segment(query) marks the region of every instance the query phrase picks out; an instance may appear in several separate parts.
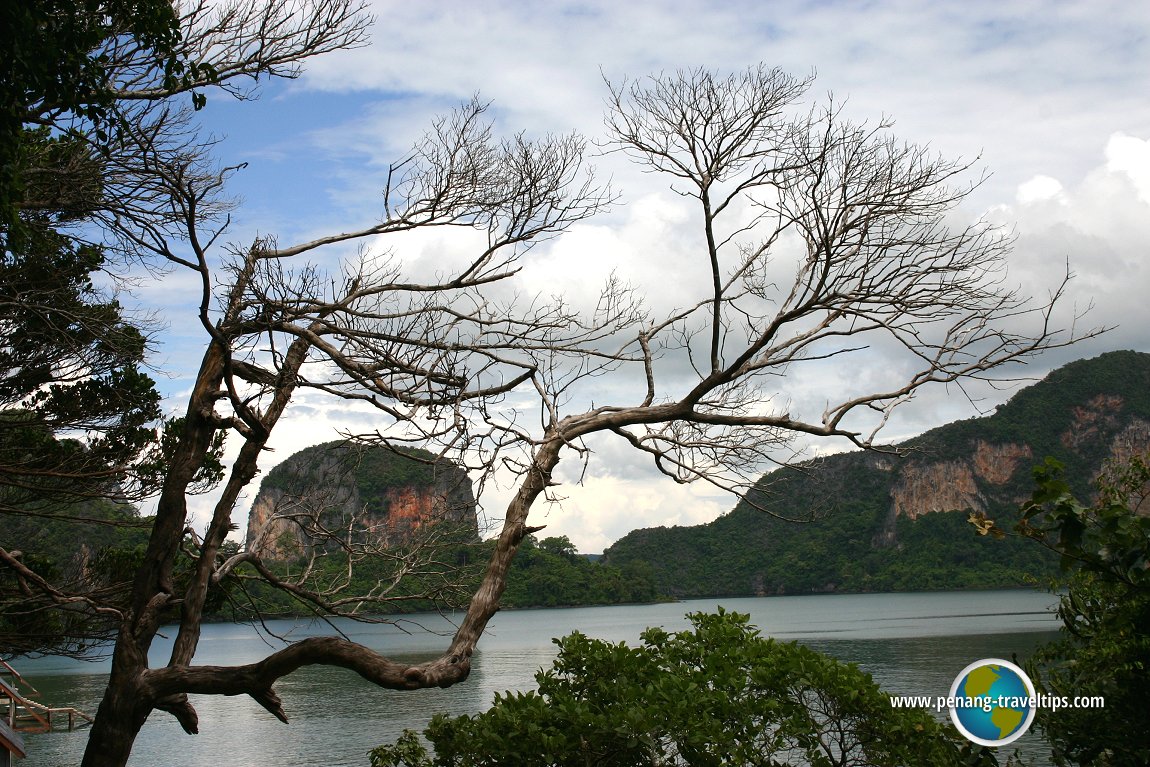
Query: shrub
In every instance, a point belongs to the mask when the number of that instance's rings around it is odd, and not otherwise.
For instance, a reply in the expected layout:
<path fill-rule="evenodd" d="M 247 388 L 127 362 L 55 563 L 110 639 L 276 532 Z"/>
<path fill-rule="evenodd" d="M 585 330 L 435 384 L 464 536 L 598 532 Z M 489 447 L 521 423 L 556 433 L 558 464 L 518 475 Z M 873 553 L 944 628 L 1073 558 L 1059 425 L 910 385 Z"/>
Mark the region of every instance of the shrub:
<path fill-rule="evenodd" d="M 689 614 L 692 630 L 674 633 L 649 627 L 636 647 L 591 639 L 577 632 L 556 641 L 561 650 L 551 669 L 537 673 L 538 692 L 498 694 L 492 709 L 474 716 L 434 717 L 424 734 L 435 750 L 433 759 L 414 732 L 409 730 L 394 744 L 371 751 L 372 767 L 478 767 L 482 765 L 613 766 L 650 765 L 765 765 L 800 764 L 824 767 L 839 765 L 966 764 L 983 758 L 953 738 L 923 710 L 896 709 L 867 673 L 800 645 L 761 637 L 744 615 L 720 611 L 716 614 Z"/>

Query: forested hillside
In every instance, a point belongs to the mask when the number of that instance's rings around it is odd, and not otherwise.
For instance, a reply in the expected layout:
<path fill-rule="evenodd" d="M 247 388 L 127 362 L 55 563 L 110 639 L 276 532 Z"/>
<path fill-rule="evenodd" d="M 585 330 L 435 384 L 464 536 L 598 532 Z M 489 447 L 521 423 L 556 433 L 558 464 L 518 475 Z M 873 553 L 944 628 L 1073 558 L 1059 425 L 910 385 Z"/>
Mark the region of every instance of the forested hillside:
<path fill-rule="evenodd" d="M 1032 488 L 1031 468 L 1049 454 L 1064 462 L 1076 495 L 1090 496 L 1090 482 L 1105 459 L 1150 448 L 1150 354 L 1115 352 L 1065 366 L 1015 395 L 991 415 L 948 424 L 897 446 L 895 452 L 848 452 L 764 475 L 751 496 L 707 526 L 636 529 L 608 549 L 602 561 L 590 561 L 563 538 L 527 539 L 514 564 L 503 601 L 505 608 L 652 601 L 660 598 L 846 591 L 872 591 L 1021 586 L 1054 574 L 1057 559 L 1031 541 L 1013 537 L 1001 541 L 978 536 L 967 520 L 970 510 L 982 512 L 1008 530 Z M 428 461 L 400 461 L 368 451 L 350 464 L 332 458 L 344 448 L 331 443 L 302 451 L 268 472 L 250 517 L 249 544 L 284 495 L 322 497 L 325 507 L 363 509 L 378 528 L 395 532 L 387 513 L 401 512 L 405 529 L 431 521 L 413 512 L 427 508 L 410 488 L 432 488 L 439 480 L 460 501 L 443 507 L 461 513 L 464 530 L 437 558 L 458 564 L 453 590 L 464 596 L 477 580 L 493 544 L 477 540 L 470 484 L 461 472 L 438 470 Z M 40 561 L 71 577 L 140 557 L 144 523 L 130 507 L 106 507 L 115 525 L 91 523 L 79 537 L 67 523 L 28 517 L 4 517 L 0 537 L 19 546 L 28 561 Z M 286 593 L 229 579 L 209 607 L 217 618 L 250 615 L 250 597 L 269 615 L 307 612 Z M 390 559 L 360 561 L 355 575 L 366 582 L 386 576 Z M 268 553 L 300 539 L 286 528 L 270 538 Z M 347 563 L 332 551 L 317 572 L 342 573 Z M 428 609 L 437 603 L 414 598 L 386 609 Z M 422 593 L 426 584 L 416 577 L 396 593 Z M 290 572 L 299 551 L 276 566 Z"/>
<path fill-rule="evenodd" d="M 1010 530 L 1020 505 L 1032 492 L 1031 468 L 1050 455 L 1063 462 L 1077 494 L 1090 496 L 1090 482 L 1106 459 L 1150 448 L 1150 355 L 1125 351 L 1071 363 L 1019 392 L 989 416 L 947 424 L 897 446 L 898 454 L 877 452 L 840 454 L 766 474 L 751 494 L 727 514 L 711 523 L 694 527 L 654 528 L 633 531 L 607 550 L 606 562 L 624 567 L 649 566 L 660 589 L 677 597 L 1021 586 L 1054 574 L 1057 560 L 1034 542 L 1015 537 L 999 540 L 978 536 L 967 520 L 970 511 L 982 512 Z"/>

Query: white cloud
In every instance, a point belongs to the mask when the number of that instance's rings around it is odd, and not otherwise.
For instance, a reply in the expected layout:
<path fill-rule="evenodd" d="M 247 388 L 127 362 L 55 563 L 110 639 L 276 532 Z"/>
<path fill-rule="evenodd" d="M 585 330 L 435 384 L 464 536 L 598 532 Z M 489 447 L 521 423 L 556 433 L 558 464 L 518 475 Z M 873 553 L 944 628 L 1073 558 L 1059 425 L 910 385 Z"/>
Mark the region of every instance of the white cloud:
<path fill-rule="evenodd" d="M 705 523 L 733 507 L 735 499 L 721 494 L 709 485 L 684 485 L 640 475 L 630 479 L 615 477 L 590 477 L 578 486 L 566 486 L 557 491 L 564 499 L 553 505 L 538 503 L 538 511 L 532 511 L 532 524 L 548 526 L 537 535 L 543 537 L 567 535 L 582 553 L 599 553 L 630 531 L 642 527 L 669 526 L 687 526 Z"/>
<path fill-rule="evenodd" d="M 1127 176 L 1137 191 L 1140 199 L 1150 205 L 1150 140 L 1145 140 L 1119 133 L 1112 136 L 1106 147 L 1107 170 L 1113 173 L 1121 173 Z"/>
<path fill-rule="evenodd" d="M 559 291 L 575 305 L 586 310 L 593 309 L 605 281 L 612 275 L 628 285 L 648 289 L 644 291 L 647 307 L 658 315 L 681 304 L 680 296 L 694 293 L 694 281 L 705 276 L 693 255 L 702 236 L 692 226 L 692 212 L 682 198 L 665 192 L 645 194 L 630 202 L 624 202 L 611 214 L 578 226 L 527 260 L 520 282 L 526 293 L 548 294 Z"/>
<path fill-rule="evenodd" d="M 1056 179 L 1043 175 L 1038 175 L 1019 186 L 1015 199 L 1021 204 L 1028 204 L 1033 202 L 1050 200 L 1058 198 L 1063 188 L 1061 183 Z"/>
<path fill-rule="evenodd" d="M 811 101 L 830 91 L 848 99 L 846 114 L 862 121 L 893 115 L 897 135 L 994 171 L 962 212 L 970 221 L 983 212 L 1019 233 L 1008 281 L 1041 296 L 1055 285 L 1068 259 L 1078 277 L 1069 287 L 1063 322 L 1094 300 L 1091 324 L 1119 324 L 1119 330 L 1099 340 L 1042 357 L 1022 373 L 1039 376 L 1056 364 L 1117 347 L 1150 351 L 1150 316 L 1145 308 L 1150 212 L 1150 85 L 1150 3 L 1035 4 L 1024 0 L 954 4 L 892 0 L 876 3 L 735 0 L 729 3 L 663 2 L 534 4 L 507 1 L 470 5 L 377 1 L 373 46 L 313 60 L 301 81 L 271 91 L 273 110 L 260 103 L 243 106 L 244 121 L 228 125 L 239 147 L 262 147 L 261 164 L 243 174 L 247 204 L 240 212 L 248 231 L 272 231 L 293 240 L 356 227 L 378 216 L 383 175 L 433 118 L 477 92 L 491 100 L 498 131 L 537 134 L 575 130 L 601 138 L 606 76 L 614 80 L 698 65 L 730 70 L 765 61 L 797 74 L 819 70 Z M 516 287 L 588 306 L 611 271 L 642 289 L 654 313 L 682 303 L 700 277 L 695 213 L 688 203 L 615 153 L 594 160 L 622 195 L 619 207 L 532 252 Z M 634 526 L 699 522 L 734 505 L 655 476 L 642 456 L 598 442 L 583 487 L 572 487 L 579 474 L 562 470 L 570 499 L 542 519 L 551 535 L 567 534 L 583 551 L 597 551 Z M 781 384 L 781 400 L 816 416 L 825 402 L 851 385 L 878 385 L 899 370 L 880 348 L 866 365 L 797 367 Z M 374 416 L 305 398 L 276 430 L 274 462 L 298 448 L 334 437 L 338 427 Z M 942 388 L 926 390 L 897 414 L 885 433 L 896 440 L 976 411 L 961 392 Z M 426 273 L 463 254 L 471 242 L 443 230 L 402 239 L 399 253 L 411 267 Z M 199 362 L 195 339 L 179 335 L 189 327 L 186 299 L 171 303 L 172 334 L 160 357 L 187 376 Z M 162 311 L 186 285 L 174 281 L 140 296 Z M 592 397 L 632 396 L 634 378 L 614 383 L 597 379 Z M 1008 395 L 973 385 L 969 392 L 987 409 Z M 501 505 L 495 497 L 486 506 L 496 516 Z M 261 139 L 274 132 L 274 146 L 263 147 Z M 307 109 L 318 98 L 325 108 Z"/>

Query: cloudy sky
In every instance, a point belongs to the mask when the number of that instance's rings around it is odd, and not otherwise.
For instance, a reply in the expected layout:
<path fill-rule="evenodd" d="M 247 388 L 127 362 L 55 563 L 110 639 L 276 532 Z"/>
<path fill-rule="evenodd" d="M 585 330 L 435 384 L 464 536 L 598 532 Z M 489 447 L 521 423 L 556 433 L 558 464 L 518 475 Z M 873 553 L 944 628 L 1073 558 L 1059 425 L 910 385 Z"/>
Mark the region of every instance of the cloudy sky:
<path fill-rule="evenodd" d="M 1079 308 L 1095 303 L 1088 324 L 1119 326 L 1103 337 L 1040 357 L 1021 373 L 1035 378 L 1068 361 L 1115 349 L 1150 351 L 1150 315 L 1142 295 L 1150 285 L 1150 4 L 1123 2 L 769 2 L 398 3 L 375 0 L 371 46 L 314 60 L 299 81 L 266 85 L 258 102 L 241 103 L 214 96 L 203 114 L 206 127 L 220 137 L 221 160 L 247 163 L 232 189 L 242 200 L 232 231 L 233 240 L 273 233 L 281 244 L 365 226 L 378 219 L 384 172 L 439 115 L 477 94 L 490 102 L 498 131 L 533 136 L 576 131 L 591 139 L 603 137 L 604 78 L 615 81 L 699 66 L 730 73 L 762 62 L 799 75 L 818 74 L 807 103 L 834 95 L 854 120 L 895 119 L 895 134 L 951 158 L 965 158 L 992 175 L 969 196 L 962 213 L 972 221 L 983 215 L 1014 227 L 1019 237 L 1010 261 L 1010 281 L 1041 297 L 1055 285 L 1067 261 L 1076 275 L 1067 302 Z M 664 256 L 698 235 L 692 209 L 661 182 L 609 154 L 591 160 L 621 196 L 615 208 L 531 253 L 521 289 L 581 297 L 613 270 L 653 297 L 676 283 Z M 565 502 L 535 512 L 547 535 L 567 534 L 583 552 L 598 552 L 634 527 L 701 523 L 729 510 L 734 501 L 707 489 L 678 486 L 654 476 L 642 459 L 613 444 L 598 444 L 580 484 L 574 458 L 563 471 Z M 191 279 L 175 274 L 137 292 L 142 303 L 161 308 L 168 324 L 155 358 L 172 411 L 181 410 L 204 340 L 187 313 L 198 299 Z M 309 395 L 278 428 L 267 468 L 296 450 L 363 426 L 371 415 Z M 939 388 L 906 405 L 885 435 L 891 442 L 976 412 L 963 396 Z M 839 382 L 861 372 L 823 368 L 818 376 L 781 381 L 780 393 L 790 401 L 816 403 Z M 434 261 L 436 242 L 424 241 L 410 258 Z M 1009 391 L 981 391 L 986 409 L 1009 396 Z M 502 494 L 484 500 L 487 515 L 498 519 Z M 208 497 L 194 505 L 203 524 Z"/>

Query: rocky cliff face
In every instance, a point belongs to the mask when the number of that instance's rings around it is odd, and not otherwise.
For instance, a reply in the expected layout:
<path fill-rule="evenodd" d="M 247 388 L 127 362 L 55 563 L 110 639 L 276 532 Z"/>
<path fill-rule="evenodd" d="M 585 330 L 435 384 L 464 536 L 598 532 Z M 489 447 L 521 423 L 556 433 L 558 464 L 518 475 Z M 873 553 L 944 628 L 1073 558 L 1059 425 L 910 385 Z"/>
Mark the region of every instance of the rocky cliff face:
<path fill-rule="evenodd" d="M 900 471 L 897 479 L 891 490 L 892 500 L 892 516 L 905 516 L 913 520 L 926 513 L 967 508 L 982 509 L 983 504 L 978 486 L 971 468 L 967 463 L 958 460 L 909 466 Z"/>
<path fill-rule="evenodd" d="M 1077 449 L 1087 442 L 1097 439 L 1106 432 L 1114 430 L 1119 424 L 1119 415 L 1125 400 L 1122 396 L 1111 394 L 1102 394 L 1092 398 L 1085 404 L 1073 408 L 1071 425 L 1059 436 L 1063 446 L 1069 449 Z"/>
<path fill-rule="evenodd" d="M 1028 445 L 1010 444 L 995 445 L 979 439 L 969 457 L 956 460 L 933 462 L 911 459 L 900 468 L 891 489 L 891 514 L 896 517 L 901 515 L 913 520 L 926 513 L 955 510 L 970 510 L 985 512 L 988 492 L 1005 485 L 1013 479 L 1020 465 L 1029 466 L 1034 453 Z"/>
<path fill-rule="evenodd" d="M 909 458 L 896 471 L 896 478 L 892 484 L 890 518 L 876 538 L 876 544 L 889 546 L 894 543 L 893 520 L 901 516 L 914 520 L 925 513 L 954 510 L 986 513 L 991 506 L 1004 504 L 1017 505 L 1029 498 L 1030 486 L 1019 482 L 1019 467 L 1025 469 L 1034 464 L 1034 452 L 1029 445 L 1008 443 L 997 445 L 978 439 L 971 454 L 961 458 L 943 461 Z M 1098 453 L 1100 448 L 1106 459 L 1123 460 L 1150 450 L 1150 422 L 1137 417 L 1123 416 L 1125 400 L 1122 396 L 1109 394 L 1096 396 L 1083 405 L 1073 408 L 1069 426 L 1058 435 L 1059 444 L 1070 453 Z M 1095 477 L 1101 466 L 1100 462 L 1095 468 Z"/>
<path fill-rule="evenodd" d="M 311 548 L 378 546 L 392 549 L 413 543 L 430 530 L 469 542 L 477 537 L 476 505 L 470 478 L 457 465 L 418 450 L 404 455 L 381 447 L 352 446 L 345 443 L 329 443 L 302 450 L 272 469 L 265 478 L 249 512 L 246 540 L 248 549 L 268 559 L 283 559 L 298 556 Z"/>
<path fill-rule="evenodd" d="M 1110 443 L 1110 457 L 1120 463 L 1125 462 L 1135 455 L 1146 453 L 1150 444 L 1150 422 L 1140 419 L 1134 419 L 1114 435 Z"/>

